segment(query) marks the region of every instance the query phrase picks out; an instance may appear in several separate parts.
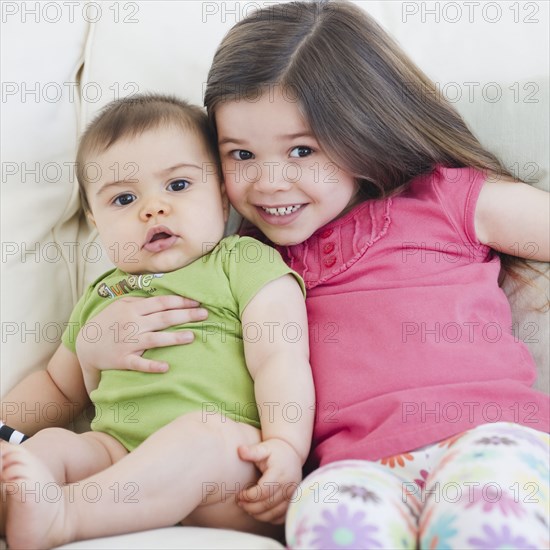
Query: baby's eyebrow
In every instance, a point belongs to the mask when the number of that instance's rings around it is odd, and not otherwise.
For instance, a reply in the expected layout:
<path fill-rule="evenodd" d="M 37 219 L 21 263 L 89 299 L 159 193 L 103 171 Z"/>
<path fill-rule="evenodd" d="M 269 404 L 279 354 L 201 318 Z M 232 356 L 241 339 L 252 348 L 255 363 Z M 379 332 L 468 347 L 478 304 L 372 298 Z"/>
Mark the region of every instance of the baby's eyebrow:
<path fill-rule="evenodd" d="M 202 167 L 195 164 L 189 163 L 179 163 L 173 166 L 162 170 L 158 172 L 158 175 L 162 175 L 167 174 L 176 170 L 183 168 L 192 168 L 198 170 L 202 170 Z"/>
<path fill-rule="evenodd" d="M 171 173 L 172 172 L 183 168 L 188 169 L 203 170 L 200 166 L 190 163 L 179 163 L 175 165 L 161 170 L 154 175 L 161 177 Z M 97 190 L 96 195 L 103 193 L 107 189 L 118 186 L 126 186 L 130 184 L 137 183 L 139 179 L 129 178 L 131 179 L 118 180 L 110 182 L 107 182 L 104 184 Z"/>
<path fill-rule="evenodd" d="M 126 186 L 131 183 L 134 183 L 138 180 L 134 180 L 130 179 L 132 180 L 119 180 L 111 182 L 107 182 L 100 187 L 96 192 L 96 196 L 102 193 L 106 190 L 112 187 L 121 186 Z"/>

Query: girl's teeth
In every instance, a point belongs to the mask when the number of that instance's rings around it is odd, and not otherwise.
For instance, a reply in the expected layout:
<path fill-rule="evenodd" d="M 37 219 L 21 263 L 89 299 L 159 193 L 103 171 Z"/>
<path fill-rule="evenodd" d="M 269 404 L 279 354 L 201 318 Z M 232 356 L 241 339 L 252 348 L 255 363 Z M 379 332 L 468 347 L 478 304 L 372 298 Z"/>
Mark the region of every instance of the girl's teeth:
<path fill-rule="evenodd" d="M 275 208 L 271 208 L 263 207 L 261 208 L 270 215 L 281 216 L 287 215 L 295 212 L 302 206 L 300 205 L 296 205 L 292 206 Z"/>

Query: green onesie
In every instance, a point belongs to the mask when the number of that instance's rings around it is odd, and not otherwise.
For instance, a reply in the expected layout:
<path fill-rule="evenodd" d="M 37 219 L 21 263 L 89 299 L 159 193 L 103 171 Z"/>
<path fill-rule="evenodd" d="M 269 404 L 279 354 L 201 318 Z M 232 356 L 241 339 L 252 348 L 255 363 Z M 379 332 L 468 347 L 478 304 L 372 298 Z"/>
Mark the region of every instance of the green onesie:
<path fill-rule="evenodd" d="M 224 239 L 209 253 L 181 269 L 163 274 L 130 275 L 118 269 L 111 270 L 91 284 L 74 309 L 62 340 L 67 349 L 75 352 L 75 342 L 80 328 L 115 299 L 126 296 L 151 296 L 175 294 L 196 299 L 209 313 L 208 320 L 171 327 L 169 331 L 186 329 L 194 331 L 195 339 L 191 344 L 152 349 L 145 352 L 144 357 L 167 362 L 171 368 L 165 373 L 145 373 L 121 370 L 103 370 L 98 388 L 90 393 L 90 397 L 96 408 L 92 429 L 110 434 L 122 443 L 128 450 L 132 450 L 155 431 L 185 413 L 202 410 L 204 414 L 220 413 L 236 421 L 260 427 L 259 413 L 255 403 L 253 383 L 245 362 L 243 340 L 242 313 L 249 302 L 264 285 L 288 273 L 295 275 L 305 295 L 303 280 L 286 265 L 276 250 L 248 237 L 231 236 Z M 251 323 L 244 327 L 246 340 L 253 341 L 258 338 L 261 331 L 283 330 L 289 327 L 275 327 L 267 323 Z M 114 324 L 108 328 L 113 339 L 132 338 L 133 327 Z M 97 336 L 98 327 L 91 322 L 87 327 L 85 337 L 93 341 Z"/>

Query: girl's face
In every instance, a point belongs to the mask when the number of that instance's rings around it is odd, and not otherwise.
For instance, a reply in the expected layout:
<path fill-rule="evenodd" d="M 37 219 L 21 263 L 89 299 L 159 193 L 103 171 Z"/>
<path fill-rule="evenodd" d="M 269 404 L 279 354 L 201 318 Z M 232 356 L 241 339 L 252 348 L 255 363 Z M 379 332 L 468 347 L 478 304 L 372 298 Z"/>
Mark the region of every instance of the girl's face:
<path fill-rule="evenodd" d="M 222 103 L 216 114 L 220 153 L 227 193 L 234 208 L 245 218 L 255 225 L 275 244 L 288 245 L 300 243 L 307 239 L 317 230 L 342 214 L 354 201 L 358 187 L 353 177 L 336 166 L 321 149 L 303 117 L 295 100 L 277 86 L 269 89 L 256 101 L 238 99 Z"/>

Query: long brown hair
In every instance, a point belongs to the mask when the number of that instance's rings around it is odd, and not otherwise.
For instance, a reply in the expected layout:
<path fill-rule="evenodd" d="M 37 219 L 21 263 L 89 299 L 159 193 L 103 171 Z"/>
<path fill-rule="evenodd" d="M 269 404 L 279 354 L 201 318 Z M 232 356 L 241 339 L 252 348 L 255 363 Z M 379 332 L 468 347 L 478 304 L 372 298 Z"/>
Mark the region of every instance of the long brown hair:
<path fill-rule="evenodd" d="M 431 172 L 437 164 L 449 167 L 470 167 L 518 182 L 496 156 L 483 147 L 457 112 L 436 89 L 435 85 L 406 55 L 385 31 L 363 9 L 343 0 L 321 0 L 272 5 L 258 10 L 236 24 L 224 38 L 215 55 L 208 77 L 204 102 L 214 127 L 217 106 L 224 101 L 257 96 L 268 86 L 281 85 L 289 97 L 294 98 L 321 147 L 337 166 L 356 177 L 359 184 L 361 199 L 378 198 L 401 192 L 414 177 Z M 513 266 L 526 263 L 518 258 L 500 253 L 503 267 L 516 278 Z"/>

